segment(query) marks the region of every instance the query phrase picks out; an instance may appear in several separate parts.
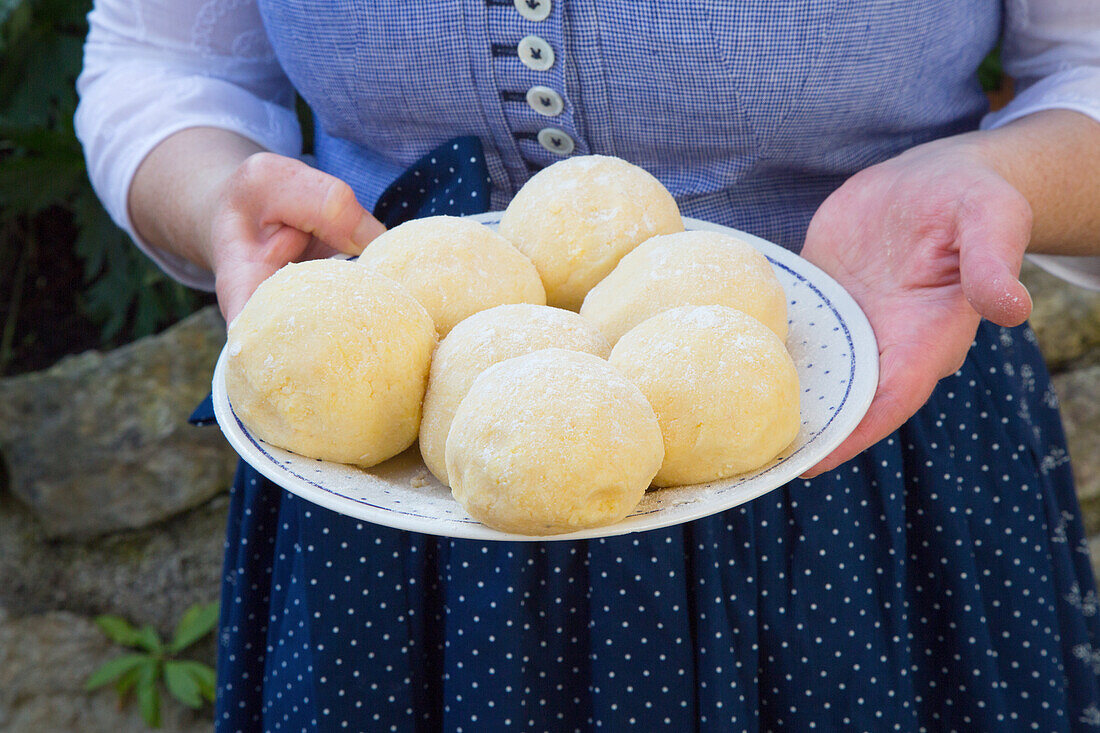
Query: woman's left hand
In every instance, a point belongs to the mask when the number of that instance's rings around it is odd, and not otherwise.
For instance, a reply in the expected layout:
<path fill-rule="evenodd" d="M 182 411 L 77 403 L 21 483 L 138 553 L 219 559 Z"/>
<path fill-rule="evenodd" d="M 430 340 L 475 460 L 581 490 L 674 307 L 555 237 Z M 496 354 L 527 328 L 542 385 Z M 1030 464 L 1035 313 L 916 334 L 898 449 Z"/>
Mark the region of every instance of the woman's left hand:
<path fill-rule="evenodd" d="M 982 132 L 924 144 L 854 175 L 822 204 L 810 223 L 802 255 L 842 284 L 864 310 L 877 338 L 880 360 L 879 383 L 870 409 L 853 433 L 831 454 L 805 474 L 807 478 L 837 466 L 896 430 L 923 405 L 940 379 L 957 371 L 965 358 L 981 317 L 1009 327 L 1024 322 L 1031 310 L 1031 297 L 1018 279 L 1022 257 L 1031 236 L 1032 214 L 1028 201 L 995 168 L 980 144 Z"/>

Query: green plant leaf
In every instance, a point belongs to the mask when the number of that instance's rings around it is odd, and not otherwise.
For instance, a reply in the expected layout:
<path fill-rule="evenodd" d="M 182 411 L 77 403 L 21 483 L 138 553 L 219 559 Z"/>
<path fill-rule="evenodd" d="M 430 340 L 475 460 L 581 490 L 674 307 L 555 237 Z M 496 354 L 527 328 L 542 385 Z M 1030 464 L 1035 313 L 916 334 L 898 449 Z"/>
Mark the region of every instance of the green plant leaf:
<path fill-rule="evenodd" d="M 165 663 L 164 670 L 164 675 L 167 688 L 170 694 L 186 706 L 193 708 L 200 708 L 203 704 L 200 686 L 195 679 L 180 662 L 170 660 Z"/>
<path fill-rule="evenodd" d="M 140 675 L 140 667 L 135 667 L 122 675 L 115 681 L 115 689 L 119 699 L 119 705 L 120 709 L 124 705 L 127 695 L 134 687 Z M 152 657 L 146 657 L 151 661 Z"/>
<path fill-rule="evenodd" d="M 86 187 L 73 198 L 74 220 L 79 229 L 75 244 L 75 252 L 84 262 L 83 279 L 85 283 L 91 282 L 103 269 L 106 259 L 106 250 L 111 246 L 120 246 L 111 242 L 125 241 L 126 246 L 133 246 L 128 239 L 114 224 L 90 188 Z"/>
<path fill-rule="evenodd" d="M 0 31 L 6 31 L 5 26 L 13 13 L 22 3 L 22 0 L 0 0 Z"/>
<path fill-rule="evenodd" d="M 5 217 L 21 214 L 33 215 L 52 205 L 65 204 L 82 182 L 84 175 L 83 166 L 66 155 L 43 154 L 30 157 L 13 157 L 0 165 L 0 209 Z"/>
<path fill-rule="evenodd" d="M 126 619 L 116 615 L 100 615 L 94 619 L 94 622 L 108 638 L 119 644 L 127 646 L 135 646 L 138 632 Z"/>
<path fill-rule="evenodd" d="M 139 666 L 150 659 L 149 655 L 135 653 L 126 655 L 107 661 L 96 670 L 88 679 L 85 684 L 85 689 L 90 691 L 110 683 L 131 672 L 136 671 Z"/>
<path fill-rule="evenodd" d="M 993 91 L 1000 88 L 1004 74 L 1001 58 L 1001 49 L 999 44 L 982 61 L 977 71 L 979 82 L 983 90 L 988 91 Z"/>
<path fill-rule="evenodd" d="M 164 646 L 155 630 L 149 625 L 145 625 L 137 631 L 134 641 L 135 645 L 153 654 L 161 654 L 164 650 Z"/>
<path fill-rule="evenodd" d="M 156 663 L 142 667 L 136 685 L 136 694 L 144 721 L 151 727 L 157 728 L 161 726 L 160 703 L 160 694 L 156 684 L 159 671 L 159 667 Z"/>
<path fill-rule="evenodd" d="M 219 611 L 219 606 L 218 602 L 194 604 L 184 613 L 175 630 L 173 638 L 169 648 L 170 652 L 176 653 L 188 647 L 211 632 L 217 624 Z"/>
<path fill-rule="evenodd" d="M 30 3 L 26 0 L 1 0 L 0 5 L 0 54 L 5 53 L 9 44 L 21 37 L 25 33 L 31 22 L 31 10 Z"/>
<path fill-rule="evenodd" d="M 78 301 L 82 310 L 100 326 L 102 343 L 107 343 L 122 331 L 128 319 L 139 290 L 139 282 L 135 270 L 142 265 L 139 260 L 142 256 L 130 243 L 108 236 L 98 242 L 102 247 L 102 270 L 86 287 Z M 83 233 L 78 239 L 78 248 L 85 238 Z"/>
<path fill-rule="evenodd" d="M 75 136 L 73 129 L 67 122 L 54 127 L 47 127 L 36 124 L 20 123 L 0 115 L 0 139 L 7 148 L 26 154 L 50 154 L 67 157 L 71 162 L 79 167 L 83 167 L 83 151 Z"/>
<path fill-rule="evenodd" d="M 28 34 L 12 47 L 12 53 L 6 57 L 4 67 L 0 72 L 0 110 L 15 122 L 50 126 L 70 115 L 76 104 L 75 81 L 81 67 L 83 52 L 83 37 L 41 31 Z"/>
<path fill-rule="evenodd" d="M 80 192 L 74 199 L 75 220 L 80 229 L 76 241 L 76 252 L 84 263 L 85 288 L 78 301 L 83 312 L 100 327 L 102 343 L 107 343 L 121 334 L 132 338 L 150 334 L 196 310 L 201 303 L 201 296 L 168 278 L 132 243 L 127 235 L 114 224 L 88 189 Z"/>
<path fill-rule="evenodd" d="M 190 660 L 179 660 L 175 662 L 194 678 L 199 687 L 201 695 L 206 699 L 212 702 L 214 701 L 216 692 L 216 674 L 214 669 L 210 666 L 201 662 Z"/>
<path fill-rule="evenodd" d="M 157 278 L 153 277 L 147 277 L 147 287 L 136 290 L 131 331 L 134 338 L 140 338 L 155 333 L 159 324 L 168 321 L 168 294 L 165 288 L 156 287 Z"/>

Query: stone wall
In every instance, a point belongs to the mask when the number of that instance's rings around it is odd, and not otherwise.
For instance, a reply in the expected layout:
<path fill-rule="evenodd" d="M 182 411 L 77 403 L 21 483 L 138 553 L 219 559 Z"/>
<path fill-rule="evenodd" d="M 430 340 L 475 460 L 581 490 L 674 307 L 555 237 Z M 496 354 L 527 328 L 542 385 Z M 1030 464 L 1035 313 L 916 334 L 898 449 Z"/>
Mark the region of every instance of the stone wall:
<path fill-rule="evenodd" d="M 90 622 L 99 613 L 120 614 L 140 624 L 150 623 L 165 636 L 188 605 L 217 598 L 228 486 L 235 459 L 216 427 L 194 428 L 186 424 L 187 415 L 208 391 L 215 358 L 224 340 L 224 324 L 211 307 L 162 334 L 109 353 L 89 353 L 66 359 L 44 372 L 0 380 L 0 506 L 0 730 L 146 730 L 134 705 L 120 713 L 111 689 L 85 694 L 82 682 L 102 662 L 119 653 Z M 1096 567 L 1100 567 L 1100 386 L 1100 294 L 1072 288 L 1029 266 L 1024 277 L 1036 300 L 1033 324 L 1051 368 L 1061 400 Z M 166 700 L 164 728 L 170 731 L 210 731 L 211 710 L 193 712 Z M 207 639 L 194 655 L 213 663 L 213 640 Z"/>
<path fill-rule="evenodd" d="M 1100 360 L 1100 293 L 1067 285 L 1055 277 L 1025 263 L 1022 279 L 1032 293 L 1034 305 L 1031 321 L 1046 361 L 1052 373 L 1062 409 L 1062 415 L 1086 529 L 1090 539 L 1094 571 L 1100 576 L 1100 450 Z"/>
<path fill-rule="evenodd" d="M 216 310 L 210 307 L 164 333 L 108 353 L 91 352 L 65 359 L 46 371 L 0 380 L 0 485 L 0 731 L 114 731 L 124 733 L 148 730 L 134 703 L 120 712 L 114 691 L 109 687 L 90 694 L 83 690 L 84 681 L 103 662 L 122 653 L 90 621 L 107 612 L 155 627 L 164 639 L 189 605 L 218 598 L 229 483 L 237 460 L 216 427 L 196 428 L 186 424 L 188 415 L 209 390 L 214 361 L 224 342 L 225 328 Z M 211 731 L 212 710 L 193 711 L 166 699 L 161 705 L 165 731 Z M 213 664 L 215 643 L 209 637 L 187 655 Z"/>

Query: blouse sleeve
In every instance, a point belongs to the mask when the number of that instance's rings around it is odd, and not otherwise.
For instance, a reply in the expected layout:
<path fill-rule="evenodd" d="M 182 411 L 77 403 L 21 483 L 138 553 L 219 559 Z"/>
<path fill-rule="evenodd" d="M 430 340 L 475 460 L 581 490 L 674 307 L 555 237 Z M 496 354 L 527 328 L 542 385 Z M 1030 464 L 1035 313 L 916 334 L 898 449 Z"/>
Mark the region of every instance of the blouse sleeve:
<path fill-rule="evenodd" d="M 212 274 L 180 257 L 150 246 L 136 235 L 127 207 L 129 186 L 140 163 L 161 140 L 182 129 L 199 126 L 224 128 L 239 133 L 267 149 L 286 155 L 300 154 L 301 134 L 293 107 L 294 94 L 269 45 L 255 3 L 248 0 L 98 0 L 89 16 L 89 32 L 85 45 L 83 70 L 76 83 L 80 99 L 75 118 L 75 130 L 84 150 L 92 185 L 112 218 L 167 273 L 188 286 L 213 289 Z"/>
<path fill-rule="evenodd" d="M 1016 95 L 1005 107 L 986 116 L 981 123 L 983 130 L 998 127 L 1031 113 L 1054 108 L 1075 110 L 1100 122 L 1100 3 L 1096 0 L 1007 0 L 1002 60 L 1005 70 L 1015 81 Z M 1100 256 L 1072 257 L 1036 254 L 1028 256 L 1035 264 L 1068 281 L 1094 289 L 1100 289 Z"/>

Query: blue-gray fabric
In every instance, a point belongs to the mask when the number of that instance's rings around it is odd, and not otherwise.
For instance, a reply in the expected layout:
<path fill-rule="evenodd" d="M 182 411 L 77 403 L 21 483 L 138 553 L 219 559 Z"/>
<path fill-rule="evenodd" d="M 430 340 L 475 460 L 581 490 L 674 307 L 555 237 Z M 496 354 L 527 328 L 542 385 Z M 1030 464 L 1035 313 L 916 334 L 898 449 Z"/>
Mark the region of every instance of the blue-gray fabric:
<path fill-rule="evenodd" d="M 493 208 L 500 209 L 534 170 L 557 160 L 532 138 L 547 124 L 564 130 L 577 142 L 577 152 L 620 156 L 651 171 L 674 193 L 686 214 L 739 228 L 797 250 L 815 207 L 851 173 L 921 142 L 974 127 L 987 107 L 974 70 L 996 42 L 1002 17 L 996 0 L 843 1 L 838 0 L 703 2 L 683 0 L 553 2 L 550 16 L 542 22 L 524 21 L 512 4 L 469 0 L 458 2 L 369 2 L 309 0 L 294 3 L 259 0 L 273 46 L 290 79 L 316 112 L 319 165 L 350 182 L 369 209 L 391 181 L 425 152 L 454 137 L 471 134 L 482 139 L 493 184 Z M 555 50 L 556 64 L 546 72 L 530 70 L 514 56 L 494 55 L 493 47 L 513 48 L 528 33 L 545 38 Z M 521 101 L 506 101 L 505 92 L 523 92 L 535 85 L 549 86 L 561 93 L 566 106 L 559 118 L 542 118 Z"/>
<path fill-rule="evenodd" d="M 490 731 L 657 730 L 1065 731 L 1100 728 L 1100 610 L 1053 390 L 1031 331 L 982 324 L 967 361 L 902 429 L 834 472 L 791 484 L 735 509 L 681 526 L 588 542 L 483 543 L 406 533 L 338 515 L 288 494 L 243 465 L 232 491 L 220 620 L 217 729 L 236 730 Z M 607 2 L 555 0 L 547 21 L 525 22 L 509 2 L 262 2 L 267 27 L 288 74 L 317 112 L 319 164 L 344 178 L 389 223 L 416 216 L 473 213 L 506 200 L 533 171 L 555 160 L 531 136 L 549 123 L 575 137 L 578 153 L 618 154 L 655 172 L 676 195 L 686 213 L 737 226 L 797 249 L 815 206 L 851 172 L 924 140 L 974 127 L 985 105 L 974 72 L 999 30 L 999 7 L 984 0 L 889 2 Z M 549 41 L 559 61 L 549 71 L 533 72 L 504 50 L 532 32 Z M 556 88 L 566 101 L 564 113 L 548 121 L 513 99 L 535 83 Z"/>

